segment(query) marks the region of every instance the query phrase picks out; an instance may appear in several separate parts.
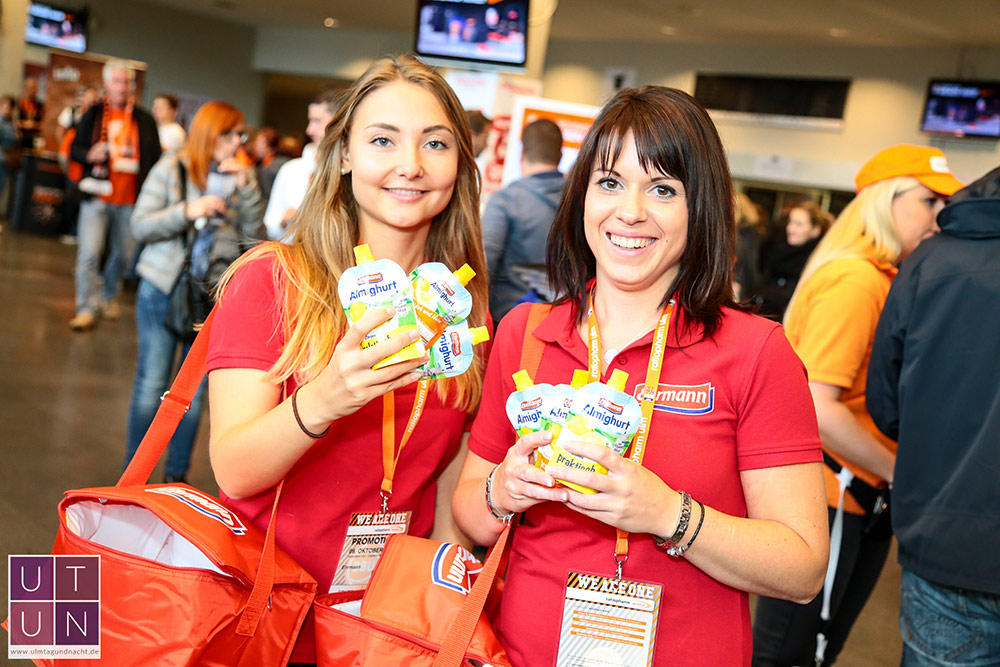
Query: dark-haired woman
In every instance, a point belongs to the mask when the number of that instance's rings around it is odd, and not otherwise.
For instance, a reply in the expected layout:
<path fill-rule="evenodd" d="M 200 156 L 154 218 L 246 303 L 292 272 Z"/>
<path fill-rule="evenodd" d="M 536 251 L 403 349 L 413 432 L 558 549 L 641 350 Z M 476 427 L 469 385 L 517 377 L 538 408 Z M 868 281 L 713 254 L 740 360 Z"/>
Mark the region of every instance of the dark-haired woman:
<path fill-rule="evenodd" d="M 808 602 L 820 590 L 828 548 L 819 440 L 805 373 L 778 325 L 735 308 L 732 293 L 732 260 L 735 244 L 732 185 L 719 136 L 703 107 L 685 93 L 660 86 L 620 92 L 597 116 L 569 176 L 548 243 L 548 275 L 562 296 L 539 324 L 525 331 L 529 306 L 519 306 L 500 324 L 484 384 L 483 400 L 469 441 L 469 452 L 452 505 L 457 522 L 476 542 L 490 543 L 513 513 L 524 513 L 516 530 L 498 625 L 499 636 L 515 665 L 581 664 L 587 659 L 616 664 L 749 665 L 751 658 L 749 592 Z M 544 346 L 535 382 L 568 383 L 574 369 L 585 368 L 604 382 L 617 368 L 629 373 L 626 391 L 643 401 L 646 419 L 627 456 L 564 436 L 558 441 L 568 452 L 589 458 L 608 469 L 607 475 L 552 464 L 545 472 L 529 463 L 529 454 L 551 439 L 545 431 L 517 438 L 503 411 L 524 347 L 533 336 Z M 597 490 L 587 495 L 556 484 L 558 478 Z M 645 601 L 630 597 L 630 591 L 650 594 Z M 645 630 L 656 632 L 654 648 Z"/>
<path fill-rule="evenodd" d="M 781 237 L 772 239 L 766 246 L 763 261 L 763 275 L 758 295 L 755 301 L 760 307 L 759 314 L 781 322 L 789 302 L 808 259 L 833 222 L 833 217 L 813 202 L 802 202 L 788 210 L 781 220 Z"/>

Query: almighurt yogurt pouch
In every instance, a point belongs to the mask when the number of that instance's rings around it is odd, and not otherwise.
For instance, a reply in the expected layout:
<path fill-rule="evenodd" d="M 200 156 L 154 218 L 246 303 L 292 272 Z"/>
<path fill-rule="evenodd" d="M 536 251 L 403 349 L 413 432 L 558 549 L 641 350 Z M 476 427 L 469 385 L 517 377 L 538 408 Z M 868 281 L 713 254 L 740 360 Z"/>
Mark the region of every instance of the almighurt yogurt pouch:
<path fill-rule="evenodd" d="M 515 391 L 509 395 L 505 405 L 508 418 L 515 431 L 519 437 L 541 430 L 544 411 L 544 397 L 551 388 L 551 385 L 543 383 L 535 385 L 532 381 L 526 370 L 522 369 L 512 375 L 515 382 Z"/>
<path fill-rule="evenodd" d="M 624 454 L 639 428 L 642 416 L 640 403 L 624 391 L 629 374 L 615 369 L 607 384 L 595 382 L 578 389 L 568 416 L 557 440 L 553 440 L 551 464 L 557 464 L 607 475 L 607 469 L 588 458 L 568 453 L 559 445 L 571 438 L 608 447 L 620 455 Z M 559 479 L 562 484 L 584 493 L 596 493 L 593 489 Z"/>
<path fill-rule="evenodd" d="M 552 432 L 554 441 L 557 438 L 567 419 L 574 399 L 578 390 L 589 383 L 589 372 L 584 369 L 575 369 L 570 385 L 562 384 L 554 385 L 543 400 L 545 414 L 542 419 L 542 429 Z M 533 454 L 532 462 L 538 467 L 544 470 L 552 456 L 552 449 L 551 444 L 540 446 Z"/>
<path fill-rule="evenodd" d="M 426 346 L 432 346 L 443 333 L 447 326 L 454 325 L 468 317 L 472 308 L 472 296 L 464 286 L 477 274 L 467 263 L 452 273 L 445 264 L 438 262 L 430 262 L 419 265 L 410 275 L 414 297 L 414 304 L 417 317 L 417 324 L 423 341 Z"/>
<path fill-rule="evenodd" d="M 366 335 L 361 344 L 364 349 L 397 335 L 417 330 L 416 318 L 413 304 L 411 283 L 405 271 L 394 261 L 387 259 L 374 260 L 368 245 L 360 245 L 354 249 L 357 265 L 344 271 L 338 284 L 338 295 L 351 324 L 361 318 L 369 308 L 395 308 L 395 315 Z M 422 357 L 426 351 L 422 341 L 418 339 L 396 354 L 391 355 L 374 365 L 373 370 L 397 363 Z"/>
<path fill-rule="evenodd" d="M 429 357 L 428 363 L 418 369 L 421 373 L 421 379 L 438 379 L 458 376 L 468 370 L 475 356 L 474 346 L 489 340 L 490 336 L 487 326 L 470 328 L 464 320 L 457 324 L 445 328 L 443 333 L 427 350 Z"/>

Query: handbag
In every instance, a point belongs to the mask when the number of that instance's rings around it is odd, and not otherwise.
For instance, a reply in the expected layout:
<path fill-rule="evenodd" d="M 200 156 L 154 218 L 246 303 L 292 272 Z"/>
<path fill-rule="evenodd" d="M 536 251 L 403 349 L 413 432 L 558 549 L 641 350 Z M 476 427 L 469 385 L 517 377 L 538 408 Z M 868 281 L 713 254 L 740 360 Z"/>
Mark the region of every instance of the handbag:
<path fill-rule="evenodd" d="M 507 524 L 483 566 L 471 554 L 460 546 L 408 535 L 389 536 L 366 590 L 321 594 L 314 602 L 317 654 L 317 666 L 322 667 L 350 667 L 366 665 L 389 665 L 411 667 L 457 667 L 468 664 L 510 667 L 510 663 L 490 624 L 499 608 L 500 583 L 496 577 L 506 559 L 513 525 Z M 488 598 L 494 604 L 484 612 Z"/>
<path fill-rule="evenodd" d="M 206 319 L 215 301 L 204 283 L 195 278 L 191 271 L 192 254 L 194 243 L 187 233 L 183 237 L 185 245 L 185 260 L 169 294 L 168 307 L 164 317 L 163 324 L 166 329 L 183 341 L 187 342 L 193 340 L 198 333 L 198 329 Z M 178 160 L 179 178 L 181 189 L 181 202 L 187 201 L 187 177 L 185 165 Z"/>
<path fill-rule="evenodd" d="M 205 373 L 205 362 L 212 318 L 210 314 L 136 453 L 116 486 L 67 491 L 58 508 L 60 525 L 52 553 L 100 557 L 100 659 L 35 659 L 36 665 L 126 666 L 253 666 L 286 664 L 316 592 L 317 582 L 275 544 L 275 503 L 266 535 L 217 499 L 185 484 L 147 484 L 150 475 L 191 401 Z"/>

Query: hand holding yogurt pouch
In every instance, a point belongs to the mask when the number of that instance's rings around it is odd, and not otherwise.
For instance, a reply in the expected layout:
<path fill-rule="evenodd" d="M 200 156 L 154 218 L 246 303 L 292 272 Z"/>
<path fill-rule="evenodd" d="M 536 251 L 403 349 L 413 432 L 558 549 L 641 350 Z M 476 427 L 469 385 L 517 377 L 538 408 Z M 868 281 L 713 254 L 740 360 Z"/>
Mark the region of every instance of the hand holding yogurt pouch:
<path fill-rule="evenodd" d="M 544 383 L 535 386 L 526 370 L 522 369 L 512 375 L 515 382 L 515 391 L 510 394 L 506 402 L 506 413 L 511 424 L 519 437 L 542 430 L 543 406 L 544 398 L 552 386 Z"/>
<path fill-rule="evenodd" d="M 558 438 L 559 434 L 565 423 L 578 390 L 589 383 L 589 372 L 584 369 L 575 369 L 570 385 L 562 384 L 554 385 L 543 400 L 544 412 L 541 429 L 552 432 L 554 441 Z M 550 443 L 535 450 L 532 460 L 535 465 L 544 470 L 552 456 L 552 447 Z"/>
<path fill-rule="evenodd" d="M 488 327 L 478 327 L 470 328 L 464 320 L 457 324 L 445 328 L 443 333 L 427 350 L 429 361 L 418 369 L 421 373 L 421 379 L 438 379 L 458 376 L 468 370 L 475 356 L 473 347 L 491 339 Z"/>
<path fill-rule="evenodd" d="M 639 429 L 642 416 L 640 403 L 624 391 L 629 374 L 615 369 L 607 384 L 595 382 L 582 387 L 577 393 L 565 423 L 559 434 L 559 438 L 553 440 L 551 464 L 557 464 L 607 475 L 607 469 L 588 458 L 568 453 L 560 444 L 572 439 L 604 446 L 613 450 L 619 455 L 623 455 Z M 584 493 L 596 493 L 593 489 L 567 481 L 559 480 L 562 484 Z"/>
<path fill-rule="evenodd" d="M 472 296 L 465 286 L 477 274 L 467 263 L 452 273 L 445 264 L 438 262 L 423 263 L 411 272 L 410 277 L 412 284 L 417 324 L 423 341 L 426 346 L 432 346 L 444 332 L 446 327 L 457 324 L 469 316 L 472 308 Z"/>
<path fill-rule="evenodd" d="M 393 337 L 418 329 L 413 304 L 411 284 L 405 271 L 394 261 L 388 259 L 374 260 L 368 245 L 359 245 L 354 249 L 357 265 L 344 271 L 338 284 L 338 295 L 351 323 L 356 322 L 370 308 L 395 308 L 395 315 L 366 335 L 361 344 L 364 349 Z M 422 357 L 426 349 L 419 339 L 399 352 L 389 356 L 374 365 L 373 370 L 393 364 Z"/>

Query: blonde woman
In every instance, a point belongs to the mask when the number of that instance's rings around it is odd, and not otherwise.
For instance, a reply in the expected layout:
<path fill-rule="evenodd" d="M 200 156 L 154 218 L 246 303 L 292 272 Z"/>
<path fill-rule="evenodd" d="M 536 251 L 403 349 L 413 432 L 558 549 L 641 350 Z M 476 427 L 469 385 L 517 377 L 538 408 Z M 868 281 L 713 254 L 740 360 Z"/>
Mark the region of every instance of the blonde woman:
<path fill-rule="evenodd" d="M 316 174 L 296 220 L 292 243 L 266 243 L 244 257 L 230 272 L 221 296 L 208 359 L 211 408 L 211 460 L 223 497 L 262 528 L 268 523 L 277 483 L 285 480 L 277 514 L 277 543 L 318 580 L 322 593 L 333 587 L 361 588 L 366 564 L 341 551 L 352 515 L 389 511 L 409 533 L 426 536 L 434 529 L 437 480 L 463 446 L 468 415 L 478 404 L 482 386 L 481 363 L 454 380 L 431 382 L 421 416 L 404 448 L 401 444 L 419 394 L 414 371 L 426 358 L 372 370 L 374 363 L 413 342 L 406 333 L 362 351 L 361 338 L 390 316 L 381 310 L 370 310 L 350 327 L 335 289 L 342 272 L 354 264 L 353 248 L 360 242 L 368 244 L 376 258 L 391 258 L 408 271 L 425 261 L 440 261 L 454 268 L 468 262 L 480 276 L 468 284 L 475 301 L 469 324 L 484 325 L 487 319 L 486 281 L 478 211 L 478 180 L 465 113 L 452 90 L 436 72 L 411 56 L 378 60 L 352 85 L 320 144 Z M 311 624 L 308 619 L 291 661 L 315 662 Z M 447 503 L 451 488 L 441 492 Z"/>
<path fill-rule="evenodd" d="M 754 665 L 833 664 L 879 576 L 892 539 L 887 515 L 882 511 L 893 476 L 896 444 L 879 433 L 865 407 L 866 373 L 875 329 L 898 263 L 924 239 L 940 231 L 934 221 L 946 197 L 963 186 L 949 171 L 942 151 L 924 146 L 898 145 L 879 152 L 856 175 L 857 196 L 844 210 L 808 260 L 784 318 L 787 337 L 806 366 L 826 461 L 825 470 L 831 529 L 831 557 L 824 592 L 805 608 L 770 598 L 759 599 L 754 626 Z"/>

